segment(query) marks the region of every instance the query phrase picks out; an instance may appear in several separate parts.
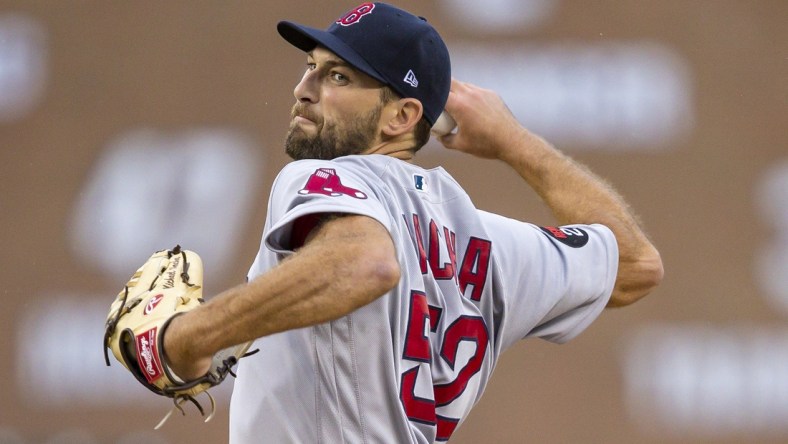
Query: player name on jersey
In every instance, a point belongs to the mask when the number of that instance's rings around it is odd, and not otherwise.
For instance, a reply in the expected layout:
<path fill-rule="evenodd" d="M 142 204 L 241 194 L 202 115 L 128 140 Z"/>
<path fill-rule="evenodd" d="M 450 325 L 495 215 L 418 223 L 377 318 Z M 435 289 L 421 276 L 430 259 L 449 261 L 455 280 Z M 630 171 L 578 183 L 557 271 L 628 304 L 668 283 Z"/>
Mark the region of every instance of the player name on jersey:
<path fill-rule="evenodd" d="M 457 260 L 456 235 L 449 227 L 443 226 L 439 229 L 439 223 L 432 219 L 429 221 L 426 248 L 423 235 L 421 217 L 417 214 L 412 214 L 410 223 L 408 223 L 408 216 L 404 216 L 408 227 L 415 242 L 420 261 L 421 273 L 426 275 L 429 269 L 437 280 L 455 280 L 459 287 L 460 291 L 464 296 L 468 285 L 473 285 L 469 296 L 471 300 L 480 301 L 487 275 L 492 244 L 489 240 L 474 237 L 470 238 L 459 268 Z M 441 263 L 441 248 L 448 253 L 449 262 Z"/>

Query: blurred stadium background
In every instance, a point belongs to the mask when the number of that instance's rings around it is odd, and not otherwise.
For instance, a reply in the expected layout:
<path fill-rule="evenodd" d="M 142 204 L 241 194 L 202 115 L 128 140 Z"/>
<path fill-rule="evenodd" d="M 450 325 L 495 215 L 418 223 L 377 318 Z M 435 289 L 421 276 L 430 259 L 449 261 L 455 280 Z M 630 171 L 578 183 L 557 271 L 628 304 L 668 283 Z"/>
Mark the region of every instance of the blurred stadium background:
<path fill-rule="evenodd" d="M 452 53 L 455 76 L 499 91 L 521 121 L 614 183 L 637 210 L 665 259 L 666 282 L 650 297 L 632 307 L 605 313 L 587 332 L 565 346 L 525 341 L 505 355 L 483 400 L 455 435 L 454 443 L 746 443 L 788 442 L 788 11 L 788 1 L 711 0 L 622 1 L 618 0 L 402 0 L 396 4 L 428 18 L 443 33 Z M 294 87 L 305 64 L 302 55 L 279 38 L 274 25 L 282 18 L 322 27 L 357 1 L 221 1 L 0 0 L 0 283 L 0 375 L 0 443 L 226 443 L 229 387 L 220 390 L 220 407 L 215 421 L 203 425 L 196 413 L 174 418 L 159 433 L 150 430 L 171 404 L 152 396 L 117 365 L 105 368 L 100 345 L 106 312 L 119 287 L 152 250 L 180 243 L 200 252 L 206 262 L 207 295 L 242 281 L 258 247 L 270 183 L 287 160 L 281 149 Z M 418 156 L 422 166 L 444 165 L 467 188 L 479 207 L 545 225 L 554 222 L 532 193 L 504 165 L 446 153 L 433 143 Z"/>

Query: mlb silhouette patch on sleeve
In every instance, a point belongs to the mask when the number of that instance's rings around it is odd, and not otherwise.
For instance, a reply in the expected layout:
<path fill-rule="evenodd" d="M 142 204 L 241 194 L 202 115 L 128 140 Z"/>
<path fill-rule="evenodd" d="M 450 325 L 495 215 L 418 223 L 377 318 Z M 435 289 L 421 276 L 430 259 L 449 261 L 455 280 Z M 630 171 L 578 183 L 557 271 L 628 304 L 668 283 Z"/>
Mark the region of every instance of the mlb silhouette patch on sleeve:
<path fill-rule="evenodd" d="M 428 191 L 427 182 L 424 176 L 420 175 L 415 175 L 413 176 L 414 182 L 414 186 L 416 190 L 426 192 Z"/>
<path fill-rule="evenodd" d="M 343 185 L 339 176 L 334 168 L 318 168 L 309 178 L 304 186 L 298 193 L 302 195 L 313 194 L 320 194 L 335 197 L 344 195 L 360 199 L 366 199 L 367 195 L 362 191 Z"/>

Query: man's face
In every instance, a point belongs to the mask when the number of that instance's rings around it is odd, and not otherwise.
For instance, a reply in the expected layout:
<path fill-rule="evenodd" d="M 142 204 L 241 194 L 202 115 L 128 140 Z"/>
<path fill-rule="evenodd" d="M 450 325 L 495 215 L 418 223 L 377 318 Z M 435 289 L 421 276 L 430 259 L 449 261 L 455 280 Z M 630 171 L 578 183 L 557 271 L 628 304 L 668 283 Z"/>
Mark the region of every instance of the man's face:
<path fill-rule="evenodd" d="M 321 47 L 318 47 L 308 54 L 306 73 L 293 91 L 297 101 L 291 112 L 292 121 L 285 143 L 286 153 L 295 160 L 306 159 L 331 159 L 346 155 L 363 153 L 378 142 L 379 130 L 383 105 L 381 101 L 381 83 L 355 69 L 331 52 Z"/>

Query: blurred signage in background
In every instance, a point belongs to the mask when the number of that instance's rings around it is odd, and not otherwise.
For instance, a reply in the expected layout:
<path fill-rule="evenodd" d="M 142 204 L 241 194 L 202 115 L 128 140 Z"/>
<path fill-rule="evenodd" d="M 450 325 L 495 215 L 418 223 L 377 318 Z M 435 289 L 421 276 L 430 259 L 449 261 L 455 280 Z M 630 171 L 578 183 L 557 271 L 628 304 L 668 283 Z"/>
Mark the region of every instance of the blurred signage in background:
<path fill-rule="evenodd" d="M 769 227 L 764 236 L 755 236 L 760 242 L 760 249 L 755 257 L 754 273 L 759 285 L 767 296 L 768 302 L 788 318 L 788 156 L 782 162 L 774 165 L 765 171 L 755 191 L 755 201 L 762 220 L 766 221 Z"/>
<path fill-rule="evenodd" d="M 41 100 L 43 96 L 47 79 L 47 56 L 46 33 L 44 27 L 37 21 L 25 15 L 10 13 L 0 14 L 0 123 L 16 121 L 28 115 Z"/>
<path fill-rule="evenodd" d="M 211 277 L 222 276 L 233 261 L 232 253 L 241 240 L 244 226 L 254 205 L 255 190 L 263 181 L 261 177 L 264 167 L 261 149 L 241 133 L 223 128 L 196 128 L 191 130 L 169 132 L 152 129 L 136 129 L 123 134 L 109 145 L 96 164 L 74 209 L 71 227 L 71 244 L 76 255 L 88 268 L 99 270 L 122 281 L 155 251 L 181 244 L 185 248 L 199 252 Z M 113 251 L 120 254 L 105 255 L 104 251 Z"/>
<path fill-rule="evenodd" d="M 478 35 L 514 33 L 537 28 L 543 25 L 554 15 L 560 4 L 558 0 L 442 0 L 440 4 L 442 11 L 450 17 L 459 27 Z"/>
<path fill-rule="evenodd" d="M 788 434 L 788 335 L 785 329 L 741 323 L 734 326 L 655 324 L 641 328 L 631 341 L 624 355 L 623 368 L 627 411 L 631 420 L 649 432 L 671 438 L 686 436 L 722 437 L 739 433 Z"/>
<path fill-rule="evenodd" d="M 499 43 L 493 52 L 489 46 L 472 43 L 460 43 L 452 46 L 453 76 L 497 91 L 523 125 L 562 148 L 617 151 L 661 150 L 670 149 L 687 137 L 693 128 L 694 116 L 693 78 L 686 62 L 671 48 L 652 42 L 606 42 L 593 44 L 587 43 L 538 45 Z"/>
<path fill-rule="evenodd" d="M 677 437 L 687 434 L 716 437 L 739 433 L 788 434 L 788 329 L 777 323 L 742 322 L 729 325 L 693 323 L 689 324 L 649 324 L 639 328 L 624 354 L 623 365 L 626 400 L 632 420 L 646 430 L 674 433 Z M 774 308 L 777 315 L 788 316 L 788 235 L 784 229 L 788 224 L 788 161 L 783 161 L 764 171 L 754 193 L 754 200 L 762 218 L 773 227 L 759 236 L 753 235 L 759 246 L 752 269 L 754 279 L 762 291 L 765 301 Z M 742 294 L 743 298 L 755 298 L 760 295 Z M 751 269 L 743 264 L 746 273 Z"/>

